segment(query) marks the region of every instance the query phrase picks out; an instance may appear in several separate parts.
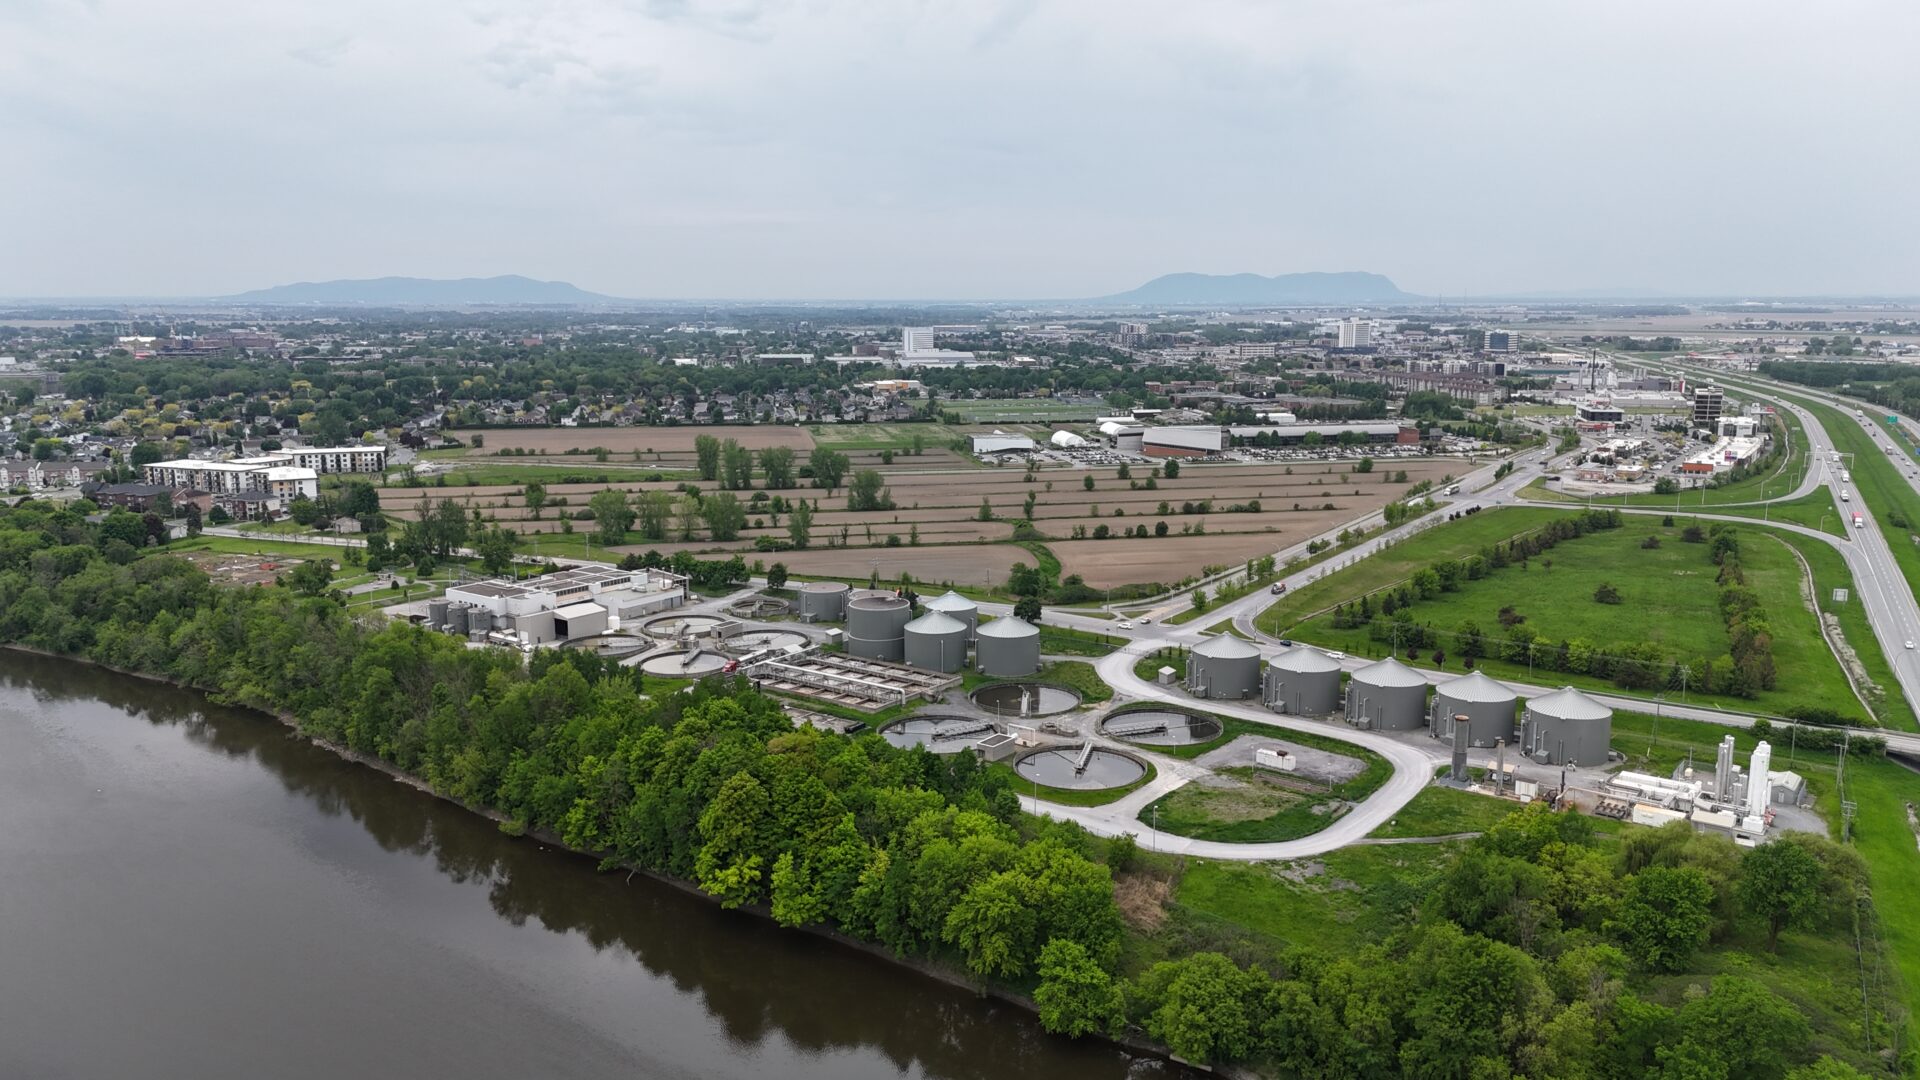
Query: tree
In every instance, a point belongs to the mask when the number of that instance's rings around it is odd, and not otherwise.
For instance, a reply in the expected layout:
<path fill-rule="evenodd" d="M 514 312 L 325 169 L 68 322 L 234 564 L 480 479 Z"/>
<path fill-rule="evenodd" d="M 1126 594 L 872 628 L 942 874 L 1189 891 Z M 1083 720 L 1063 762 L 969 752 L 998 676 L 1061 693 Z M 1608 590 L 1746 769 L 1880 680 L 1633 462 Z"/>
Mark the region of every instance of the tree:
<path fill-rule="evenodd" d="M 679 539 L 683 542 L 690 541 L 696 538 L 698 529 L 703 520 L 701 511 L 702 497 L 692 492 L 682 493 L 675 505 Z"/>
<path fill-rule="evenodd" d="M 765 787 L 750 773 L 742 769 L 723 783 L 698 819 L 698 833 L 702 842 L 694 867 L 696 879 L 702 890 L 718 898 L 723 908 L 733 908 L 758 899 L 762 892 L 762 874 L 771 806 Z"/>
<path fill-rule="evenodd" d="M 167 449 L 158 443 L 140 442 L 133 447 L 130 456 L 130 463 L 137 468 L 156 463 L 165 459 L 167 455 Z"/>
<path fill-rule="evenodd" d="M 304 527 L 311 527 L 320 519 L 321 511 L 318 503 L 302 495 L 294 498 L 288 505 L 288 515 L 293 522 Z"/>
<path fill-rule="evenodd" d="M 1607 922 L 1607 929 L 1620 940 L 1630 956 L 1643 967 L 1655 972 L 1679 971 L 1706 940 L 1713 918 L 1714 889 L 1704 873 L 1695 867 L 1648 866 L 1629 878 L 1615 918 Z"/>
<path fill-rule="evenodd" d="M 1042 616 L 1042 604 L 1038 596 L 1023 596 L 1016 601 L 1013 610 L 1013 615 L 1031 624 L 1037 625 L 1040 621 Z"/>
<path fill-rule="evenodd" d="M 1180 472 L 1180 465 L 1177 459 L 1169 459 L 1164 466 L 1164 471 L 1163 475 L 1170 480 L 1179 478 Z"/>
<path fill-rule="evenodd" d="M 637 526 L 643 537 L 651 541 L 662 541 L 668 537 L 674 511 L 674 498 L 670 492 L 655 490 L 639 493 L 635 499 Z"/>
<path fill-rule="evenodd" d="M 303 596 L 320 596 L 326 593 L 332 583 L 333 567 L 331 561 L 324 558 L 303 562 L 286 573 L 286 585 Z"/>
<path fill-rule="evenodd" d="M 184 511 L 187 531 L 188 536 L 197 536 L 201 534 L 203 527 L 201 509 L 197 503 L 190 502 L 185 505 Z"/>
<path fill-rule="evenodd" d="M 694 441 L 697 474 L 700 479 L 706 481 L 715 481 L 719 476 L 721 465 L 721 442 L 717 437 L 703 434 L 696 437 Z"/>
<path fill-rule="evenodd" d="M 826 490 L 830 496 L 841 484 L 849 467 L 849 460 L 846 454 L 830 450 L 817 448 L 810 453 L 809 461 L 817 486 Z"/>
<path fill-rule="evenodd" d="M 1249 1057 L 1256 1046 L 1255 1010 L 1265 995 L 1265 976 L 1240 969 L 1231 959 L 1217 952 L 1202 952 L 1153 965 L 1135 984 L 1144 1029 L 1184 1060 L 1199 1062 L 1231 1061 Z"/>
<path fill-rule="evenodd" d="M 1748 913 L 1763 920 L 1767 926 L 1769 952 L 1777 952 L 1779 932 L 1788 928 L 1808 928 L 1815 924 L 1823 906 L 1828 877 L 1818 859 L 1801 844 L 1782 839 L 1750 849 L 1741 860 L 1741 874 L 1736 889 L 1742 908 Z"/>
<path fill-rule="evenodd" d="M 782 589 L 786 584 L 789 577 L 789 570 L 783 562 L 774 562 L 768 570 L 766 576 L 768 587 L 772 589 Z"/>
<path fill-rule="evenodd" d="M 602 543 L 610 545 L 624 542 L 627 533 L 633 524 L 635 513 L 625 493 L 608 488 L 593 495 L 589 501 L 589 509 L 597 526 L 597 530 Z"/>
<path fill-rule="evenodd" d="M 1370 457 L 1363 457 L 1356 465 L 1354 471 L 1361 474 L 1367 474 L 1372 472 L 1375 464 L 1374 459 Z"/>
<path fill-rule="evenodd" d="M 788 521 L 788 533 L 790 541 L 795 549 L 804 549 L 809 546 L 811 529 L 814 518 L 814 509 L 805 499 L 799 499 L 794 502 Z"/>
<path fill-rule="evenodd" d="M 770 447 L 759 451 L 760 466 L 766 477 L 765 486 L 770 489 L 790 489 L 794 487 L 795 455 L 793 449 L 782 447 Z"/>
<path fill-rule="evenodd" d="M 1040 982 L 1033 995 L 1042 1025 L 1050 1032 L 1075 1037 L 1102 1031 L 1117 1031 L 1124 1025 L 1124 996 L 1110 975 L 1098 965 L 1082 945 L 1074 940 L 1054 938 L 1042 949 L 1038 963 Z"/>
<path fill-rule="evenodd" d="M 893 505 L 891 497 L 884 485 L 883 476 L 875 469 L 861 469 L 854 474 L 849 485 L 848 509 L 854 511 L 870 511 L 890 509 Z"/>
<path fill-rule="evenodd" d="M 1207 611 L 1208 597 L 1206 590 L 1202 587 L 1196 587 L 1191 593 L 1192 606 L 1195 611 L 1202 612 Z"/>
<path fill-rule="evenodd" d="M 1623 602 L 1620 592 L 1608 582 L 1602 582 L 1597 587 L 1593 595 L 1594 602 L 1605 604 L 1617 605 Z"/>
<path fill-rule="evenodd" d="M 722 445 L 722 486 L 731 490 L 743 490 L 751 488 L 753 456 L 751 452 L 743 447 L 735 440 L 727 438 Z"/>
<path fill-rule="evenodd" d="M 538 481 L 531 481 L 526 484 L 523 490 L 523 494 L 525 505 L 530 511 L 533 519 L 538 520 L 547 499 L 547 491 L 545 485 Z"/>
<path fill-rule="evenodd" d="M 1091 491 L 1095 490 L 1096 482 L 1090 473 L 1083 477 L 1083 489 L 1087 491 Z"/>
<path fill-rule="evenodd" d="M 430 515 L 422 519 L 428 546 L 436 558 L 445 559 L 451 556 L 453 551 L 465 543 L 469 528 L 467 515 L 459 504 L 451 499 L 443 499 L 433 509 Z"/>
<path fill-rule="evenodd" d="M 1660 477 L 1654 482 L 1653 493 L 1657 495 L 1670 495 L 1678 493 L 1679 489 L 1678 481 L 1671 477 Z"/>
<path fill-rule="evenodd" d="M 720 492 L 707 496 L 702 502 L 701 511 L 713 541 L 730 541 L 736 539 L 747 518 L 746 506 L 731 492 Z"/>
<path fill-rule="evenodd" d="M 493 576 L 503 575 L 511 568 L 514 550 L 518 540 L 518 534 L 504 527 L 496 526 L 479 532 L 474 541 L 475 550 L 486 573 Z"/>
<path fill-rule="evenodd" d="M 1872 1080 L 1868 1075 L 1829 1055 L 1824 1055 L 1813 1063 L 1796 1068 L 1786 1074 L 1785 1080 Z"/>

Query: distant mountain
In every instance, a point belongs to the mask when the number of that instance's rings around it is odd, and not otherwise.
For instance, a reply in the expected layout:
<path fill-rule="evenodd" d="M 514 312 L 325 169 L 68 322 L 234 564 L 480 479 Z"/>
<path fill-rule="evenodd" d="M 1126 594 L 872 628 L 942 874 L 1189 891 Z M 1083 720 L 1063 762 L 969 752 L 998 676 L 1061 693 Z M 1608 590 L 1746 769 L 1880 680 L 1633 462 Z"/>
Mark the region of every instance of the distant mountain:
<path fill-rule="evenodd" d="M 297 305 L 393 305 L 416 306 L 513 305 L 579 305 L 615 302 L 616 298 L 585 291 L 565 282 L 539 281 L 515 274 L 485 278 L 437 279 L 398 277 L 296 283 L 242 293 L 219 299 L 238 302 Z"/>
<path fill-rule="evenodd" d="M 1422 299 L 1402 291 L 1386 276 L 1365 272 L 1310 272 L 1277 275 L 1269 277 L 1248 273 L 1225 275 L 1178 273 L 1163 275 L 1131 291 L 1098 299 L 1106 302 L 1159 306 L 1405 303 Z"/>

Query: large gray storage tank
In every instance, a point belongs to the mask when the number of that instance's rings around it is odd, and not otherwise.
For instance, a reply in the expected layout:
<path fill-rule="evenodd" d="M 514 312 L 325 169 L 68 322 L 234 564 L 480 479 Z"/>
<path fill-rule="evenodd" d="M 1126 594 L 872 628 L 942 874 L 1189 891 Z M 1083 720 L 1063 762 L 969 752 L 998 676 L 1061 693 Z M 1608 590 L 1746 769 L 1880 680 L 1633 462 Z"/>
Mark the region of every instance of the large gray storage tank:
<path fill-rule="evenodd" d="M 911 606 L 907 600 L 889 595 L 875 595 L 852 600 L 847 605 L 847 650 L 854 656 L 898 662 L 904 660 L 904 629 L 911 617 Z"/>
<path fill-rule="evenodd" d="M 1037 627 L 1013 616 L 1005 616 L 980 625 L 976 633 L 976 667 L 981 674 L 999 678 L 1014 678 L 1032 675 L 1040 669 L 1040 633 Z"/>
<path fill-rule="evenodd" d="M 1338 711 L 1341 665 L 1320 649 L 1297 647 L 1282 652 L 1269 663 L 1264 682 L 1263 695 L 1266 705 L 1275 712 L 1308 716 L 1327 715 Z"/>
<path fill-rule="evenodd" d="M 965 664 L 968 630 L 967 623 L 939 611 L 930 611 L 905 625 L 904 631 L 904 656 L 907 664 L 928 670 L 950 673 L 958 672 Z"/>
<path fill-rule="evenodd" d="M 444 599 L 434 599 L 429 601 L 429 608 L 427 624 L 429 629 L 443 629 L 448 621 L 450 602 Z"/>
<path fill-rule="evenodd" d="M 1528 701 L 1522 713 L 1521 751 L 1537 762 L 1555 765 L 1601 766 L 1607 761 L 1611 738 L 1612 710 L 1570 687 Z"/>
<path fill-rule="evenodd" d="M 1191 649 L 1187 661 L 1186 685 L 1189 692 L 1202 698 L 1235 700 L 1251 697 L 1259 692 L 1261 684 L 1260 674 L 1261 652 L 1251 643 L 1229 634 L 1223 634 L 1199 643 Z"/>
<path fill-rule="evenodd" d="M 799 588 L 799 604 L 798 613 L 803 621 L 824 622 L 839 622 L 845 619 L 845 609 L 850 587 L 844 582 L 819 581 L 803 583 Z"/>
<path fill-rule="evenodd" d="M 974 602 L 950 589 L 947 593 L 926 602 L 924 606 L 929 610 L 943 614 L 963 622 L 966 626 L 969 640 L 975 635 L 979 621 L 978 607 Z"/>
<path fill-rule="evenodd" d="M 470 631 L 469 606 L 464 604 L 451 604 L 448 609 L 446 623 L 448 632 L 464 636 Z"/>
<path fill-rule="evenodd" d="M 1346 714 L 1349 723 L 1366 729 L 1390 731 L 1415 730 L 1425 722 L 1427 682 L 1424 676 L 1396 659 L 1387 658 L 1353 672 L 1347 689 Z"/>
<path fill-rule="evenodd" d="M 1453 726 L 1460 715 L 1468 718 L 1468 743 L 1475 747 L 1493 747 L 1498 740 L 1509 746 L 1515 745 L 1517 736 L 1516 717 L 1518 697 L 1511 689 L 1481 672 L 1477 671 L 1438 685 L 1431 712 L 1433 737 L 1449 741 L 1453 739 Z"/>

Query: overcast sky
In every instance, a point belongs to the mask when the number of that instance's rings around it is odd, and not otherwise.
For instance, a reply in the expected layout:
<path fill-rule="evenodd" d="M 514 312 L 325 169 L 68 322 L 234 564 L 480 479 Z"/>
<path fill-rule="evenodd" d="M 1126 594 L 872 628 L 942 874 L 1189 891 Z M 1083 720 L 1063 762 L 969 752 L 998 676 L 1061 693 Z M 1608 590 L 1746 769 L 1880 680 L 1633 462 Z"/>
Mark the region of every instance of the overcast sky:
<path fill-rule="evenodd" d="M 1920 294 L 1919 3 L 1801 0 L 1450 0 L 1177 0 L 0 0 L 0 295 L 201 295 L 334 277 L 530 275 L 629 297 L 940 298 L 1079 297 L 1122 291 L 1163 272 L 1376 270 L 1412 292 L 1451 295 L 1615 288 L 1722 294 Z"/>

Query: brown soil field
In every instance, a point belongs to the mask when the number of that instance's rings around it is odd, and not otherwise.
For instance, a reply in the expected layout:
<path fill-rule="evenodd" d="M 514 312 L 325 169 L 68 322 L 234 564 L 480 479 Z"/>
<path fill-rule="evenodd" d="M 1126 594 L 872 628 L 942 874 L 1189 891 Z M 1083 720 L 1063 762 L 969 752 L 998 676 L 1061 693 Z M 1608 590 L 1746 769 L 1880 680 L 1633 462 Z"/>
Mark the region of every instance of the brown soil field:
<path fill-rule="evenodd" d="M 1004 584 L 1015 562 L 1033 563 L 1033 555 L 1010 543 L 927 548 L 823 549 L 759 555 L 769 563 L 783 561 L 793 574 L 865 579 L 876 567 L 883 581 L 907 572 L 920 582 L 988 587 Z"/>
<path fill-rule="evenodd" d="M 775 425 L 726 426 L 699 425 L 695 426 L 650 426 L 599 428 L 517 428 L 464 430 L 455 434 L 469 443 L 473 434 L 483 435 L 485 445 L 477 453 L 484 455 L 502 448 L 524 448 L 537 453 L 559 453 L 571 448 L 604 447 L 615 453 L 631 454 L 633 450 L 692 451 L 696 437 L 709 434 L 723 440 L 730 437 L 749 449 L 782 446 L 805 450 L 815 446 L 812 437 L 805 428 Z"/>
<path fill-rule="evenodd" d="M 1152 581 L 1171 583 L 1199 572 L 1206 565 L 1240 563 L 1294 544 L 1372 513 L 1420 481 L 1465 474 L 1473 466 L 1455 459 L 1379 460 L 1371 474 L 1355 473 L 1347 462 L 1270 464 L 1189 467 L 1177 480 L 1161 480 L 1153 491 L 1133 488 L 1109 467 L 1094 471 L 1043 469 L 1036 484 L 1026 484 L 1022 470 L 940 467 L 951 454 L 932 451 L 879 467 L 875 453 L 855 453 L 883 470 L 897 510 L 848 512 L 844 487 L 830 496 L 810 487 L 769 493 L 789 498 L 817 499 L 821 505 L 814 525 L 815 548 L 803 553 L 754 553 L 751 542 L 761 536 L 785 537 L 785 515 L 776 527 L 768 510 L 749 508 L 749 518 L 769 523 L 733 542 L 636 542 L 615 551 L 735 551 L 768 561 L 785 558 L 795 571 L 862 577 L 876 559 L 895 562 L 917 576 L 951 558 L 953 569 L 937 571 L 934 578 L 990 584 L 975 577 L 997 570 L 1003 577 L 1021 549 L 986 543 L 1008 540 L 1028 491 L 1036 495 L 1035 521 L 1043 533 L 1064 538 L 1076 527 L 1122 529 L 1165 521 L 1173 534 L 1162 539 L 1047 540 L 1068 572 L 1097 587 Z M 529 535 L 559 533 L 562 519 L 573 519 L 606 484 L 550 484 L 549 505 L 538 522 L 530 519 L 519 485 L 385 490 L 382 500 L 394 518 L 415 518 L 423 494 L 430 504 L 448 498 Z M 1261 512 L 1182 514 L 1181 504 L 1208 499 L 1218 507 L 1259 499 Z M 675 490 L 680 481 L 610 484 L 624 491 Z M 590 429 L 693 435 L 730 429 Z M 920 546 L 884 548 L 889 533 L 904 540 L 917 525 Z M 995 520 L 976 520 L 982 496 L 993 505 Z M 809 560 L 834 569 L 801 571 L 794 561 Z M 734 431 L 805 433 L 801 429 L 765 427 Z M 846 527 L 848 548 L 827 548 Z M 1202 525 L 1206 534 L 1181 536 L 1181 528 Z M 575 519 L 575 533 L 591 532 L 592 522 Z M 1384 477 L 1405 470 L 1407 482 L 1388 482 Z M 1085 491 L 1082 478 L 1095 476 L 1096 490 Z M 737 492 L 746 501 L 757 492 Z"/>

